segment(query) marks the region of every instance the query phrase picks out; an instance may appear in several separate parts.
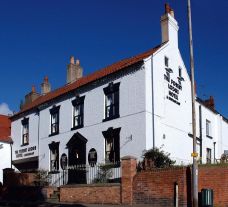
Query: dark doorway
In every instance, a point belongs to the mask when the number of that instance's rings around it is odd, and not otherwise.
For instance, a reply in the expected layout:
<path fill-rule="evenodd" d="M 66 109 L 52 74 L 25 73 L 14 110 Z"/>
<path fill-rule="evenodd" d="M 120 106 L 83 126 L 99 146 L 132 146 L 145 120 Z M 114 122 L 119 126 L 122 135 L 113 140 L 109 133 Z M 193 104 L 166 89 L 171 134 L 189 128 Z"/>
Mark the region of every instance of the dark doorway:
<path fill-rule="evenodd" d="M 73 136 L 69 141 L 67 144 L 68 152 L 68 156 L 69 160 L 68 165 L 69 165 L 68 176 L 68 184 L 82 184 L 86 183 L 86 147 L 87 139 L 77 132 Z"/>

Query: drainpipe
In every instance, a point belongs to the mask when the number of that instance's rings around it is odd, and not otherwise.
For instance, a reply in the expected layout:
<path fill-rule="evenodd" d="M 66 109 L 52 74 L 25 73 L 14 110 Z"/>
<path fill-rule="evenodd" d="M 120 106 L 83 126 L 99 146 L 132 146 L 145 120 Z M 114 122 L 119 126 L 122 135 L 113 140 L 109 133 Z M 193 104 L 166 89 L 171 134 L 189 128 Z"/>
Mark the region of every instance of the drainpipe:
<path fill-rule="evenodd" d="M 11 155 L 11 161 L 10 164 L 11 162 L 11 167 L 10 167 L 12 170 L 12 149 L 13 141 L 10 142 Z"/>
<path fill-rule="evenodd" d="M 216 142 L 213 142 L 214 146 L 214 164 L 216 162 L 215 153 L 215 148 Z"/>
<path fill-rule="evenodd" d="M 40 156 L 39 143 L 39 138 L 40 140 L 39 136 L 40 132 L 39 134 L 40 126 L 40 110 L 38 107 L 37 111 L 38 119 L 38 170 L 39 168 L 39 162 Z"/>
<path fill-rule="evenodd" d="M 202 109 L 200 104 L 199 107 L 199 123 L 200 137 L 199 136 L 200 140 L 200 159 L 201 157 L 200 162 L 202 165 L 202 140 L 203 142 L 202 137 Z"/>
<path fill-rule="evenodd" d="M 153 133 L 152 131 L 153 139 L 153 150 L 155 147 L 155 130 L 154 117 L 154 113 L 155 115 L 154 110 L 154 88 L 153 73 L 153 56 L 151 56 L 151 79 L 152 95 L 152 127 Z"/>

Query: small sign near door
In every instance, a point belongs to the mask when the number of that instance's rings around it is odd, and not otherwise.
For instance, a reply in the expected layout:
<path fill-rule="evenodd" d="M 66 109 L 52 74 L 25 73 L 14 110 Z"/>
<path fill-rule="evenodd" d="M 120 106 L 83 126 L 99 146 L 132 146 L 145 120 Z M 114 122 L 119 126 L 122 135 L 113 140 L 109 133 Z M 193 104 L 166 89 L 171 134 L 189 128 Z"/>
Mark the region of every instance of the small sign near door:
<path fill-rule="evenodd" d="M 60 161 L 61 168 L 64 170 L 66 170 L 67 166 L 67 156 L 64 152 L 61 156 Z"/>

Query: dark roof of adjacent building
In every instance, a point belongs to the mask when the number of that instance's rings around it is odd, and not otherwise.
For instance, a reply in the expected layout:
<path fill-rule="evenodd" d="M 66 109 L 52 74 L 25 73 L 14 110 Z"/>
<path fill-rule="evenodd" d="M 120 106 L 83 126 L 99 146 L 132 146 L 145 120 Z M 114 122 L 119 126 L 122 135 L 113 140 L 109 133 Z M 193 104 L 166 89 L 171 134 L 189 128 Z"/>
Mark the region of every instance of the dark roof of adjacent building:
<path fill-rule="evenodd" d="M 135 64 L 152 55 L 160 48 L 166 43 L 163 43 L 145 52 L 129 58 L 127 58 L 115 63 L 86 76 L 81 78 L 78 80 L 70 84 L 68 84 L 49 93 L 45 95 L 39 97 L 35 100 L 29 104 L 25 105 L 22 110 L 15 114 L 11 117 L 12 119 L 23 113 L 33 109 L 52 100 L 57 98 L 70 92 L 73 91 L 78 88 L 86 85 L 93 82 L 105 77 L 109 75 L 125 69 L 130 66 Z"/>
<path fill-rule="evenodd" d="M 10 142 L 12 141 L 10 137 L 11 133 L 11 122 L 8 116 L 2 115 L 0 115 L 0 142 Z"/>
<path fill-rule="evenodd" d="M 202 98 L 197 97 L 196 99 L 198 102 L 209 110 L 216 114 L 217 114 L 221 115 L 224 121 L 228 123 L 228 119 L 225 117 L 214 108 L 216 107 L 208 105 L 207 100 L 206 101 L 201 99 Z"/>

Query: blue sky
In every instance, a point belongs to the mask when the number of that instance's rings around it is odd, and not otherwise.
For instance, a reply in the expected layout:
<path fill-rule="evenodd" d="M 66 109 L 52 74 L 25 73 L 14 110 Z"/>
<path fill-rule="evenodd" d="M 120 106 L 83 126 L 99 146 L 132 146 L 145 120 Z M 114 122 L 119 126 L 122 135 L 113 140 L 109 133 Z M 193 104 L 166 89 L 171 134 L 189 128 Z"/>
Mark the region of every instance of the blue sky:
<path fill-rule="evenodd" d="M 18 111 L 20 102 L 31 89 L 31 85 L 35 85 L 38 91 L 45 75 L 49 77 L 53 89 L 66 84 L 66 67 L 71 54 L 80 59 L 85 75 L 126 57 L 135 55 L 155 46 L 161 42 L 160 27 L 160 17 L 163 13 L 165 0 L 95 0 L 41 0 L 37 1 L 25 0 L 1 0 L 0 5 L 0 86 L 1 90 L 0 97 L 0 103 L 6 103 L 12 111 Z M 227 78 L 228 74 L 227 58 L 228 16 L 228 0 L 215 1 L 201 0 L 192 0 L 193 32 L 195 63 L 195 71 L 198 97 L 207 98 L 212 94 L 215 98 L 216 109 L 228 118 Z M 189 69 L 189 55 L 187 13 L 187 0 L 169 0 L 170 5 L 174 8 L 176 18 L 180 26 L 179 35 L 179 45 L 185 64 Z"/>

